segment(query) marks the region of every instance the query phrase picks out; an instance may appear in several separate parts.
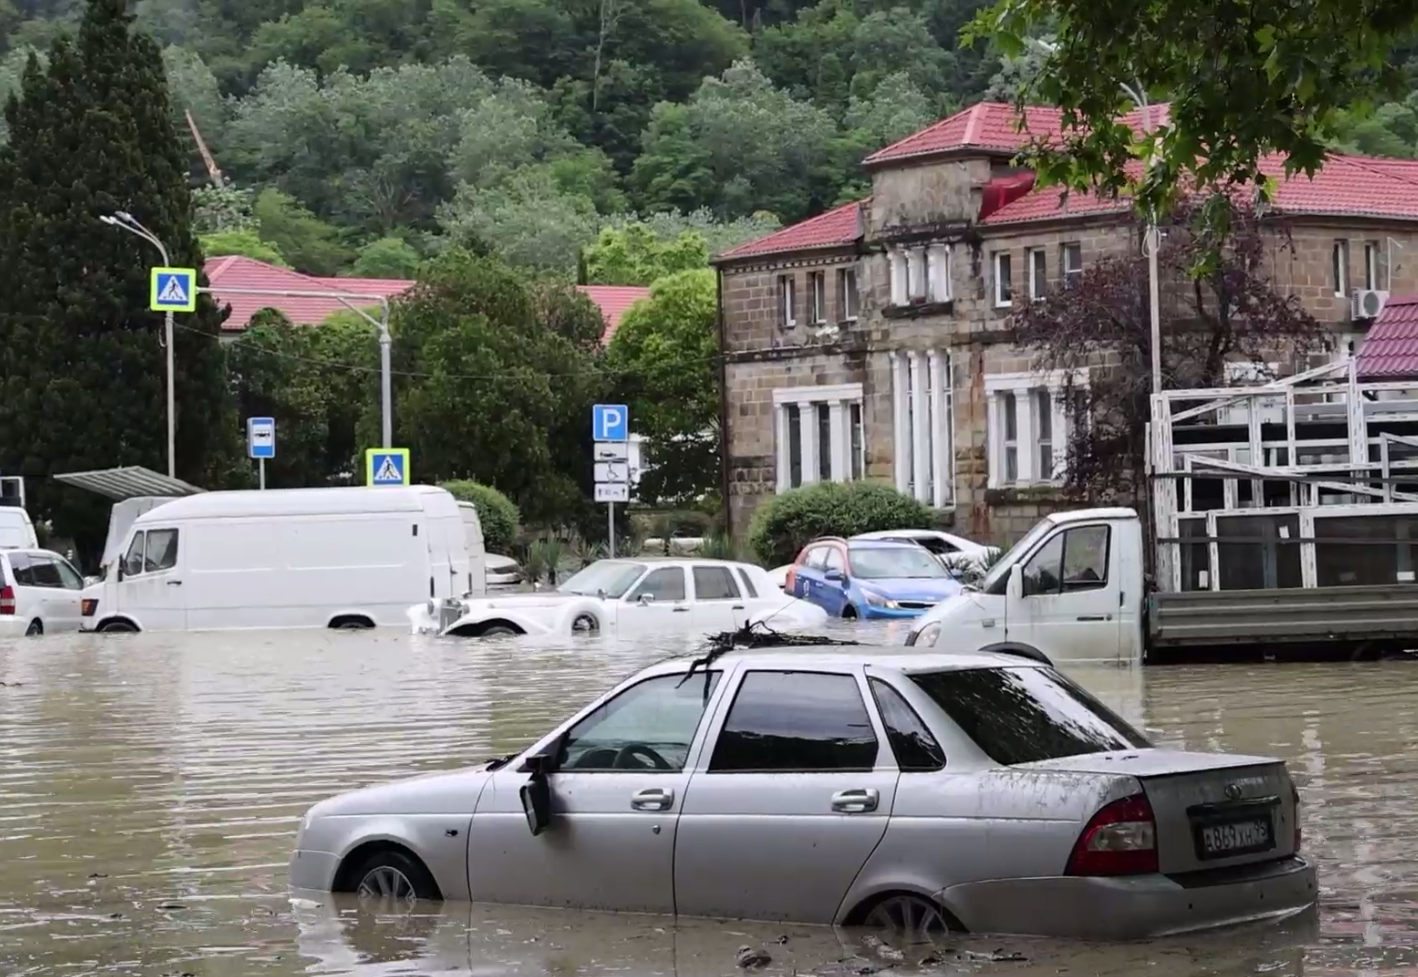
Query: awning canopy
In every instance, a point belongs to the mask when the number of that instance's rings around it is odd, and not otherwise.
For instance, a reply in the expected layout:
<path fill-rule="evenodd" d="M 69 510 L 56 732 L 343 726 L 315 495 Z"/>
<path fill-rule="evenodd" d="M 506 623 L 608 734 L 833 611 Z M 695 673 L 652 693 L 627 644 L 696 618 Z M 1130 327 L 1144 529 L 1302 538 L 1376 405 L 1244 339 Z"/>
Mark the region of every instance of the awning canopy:
<path fill-rule="evenodd" d="M 206 490 L 139 466 L 129 466 L 104 470 L 56 474 L 52 476 L 55 480 L 94 492 L 116 501 L 142 497 L 178 497 L 199 494 Z"/>

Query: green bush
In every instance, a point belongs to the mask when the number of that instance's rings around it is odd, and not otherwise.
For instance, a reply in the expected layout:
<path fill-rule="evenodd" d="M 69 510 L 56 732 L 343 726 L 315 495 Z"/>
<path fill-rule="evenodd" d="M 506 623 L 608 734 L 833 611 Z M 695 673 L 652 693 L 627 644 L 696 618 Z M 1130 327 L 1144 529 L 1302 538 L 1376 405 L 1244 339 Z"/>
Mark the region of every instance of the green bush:
<path fill-rule="evenodd" d="M 849 536 L 869 532 L 911 528 L 929 528 L 934 522 L 932 511 L 929 507 L 883 483 L 865 482 L 820 482 L 777 495 L 759 507 L 750 526 L 748 543 L 764 567 L 772 567 L 791 562 L 806 543 L 819 536 Z"/>
<path fill-rule="evenodd" d="M 483 534 L 486 553 L 508 556 L 520 530 L 520 513 L 516 505 L 497 489 L 469 480 L 443 482 L 441 486 L 460 501 L 473 503 L 477 511 Z"/>

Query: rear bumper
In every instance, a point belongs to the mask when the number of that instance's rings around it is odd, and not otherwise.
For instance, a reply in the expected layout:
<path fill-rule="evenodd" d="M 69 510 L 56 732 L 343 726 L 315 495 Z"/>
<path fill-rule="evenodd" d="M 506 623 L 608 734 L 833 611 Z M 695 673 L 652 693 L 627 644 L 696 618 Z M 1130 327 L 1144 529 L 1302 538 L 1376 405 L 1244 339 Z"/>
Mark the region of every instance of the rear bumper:
<path fill-rule="evenodd" d="M 339 856 L 334 853 L 296 849 L 290 860 L 288 870 L 288 885 L 293 888 L 323 891 L 330 891 L 339 865 Z"/>
<path fill-rule="evenodd" d="M 1055 877 L 1001 880 L 964 884 L 946 888 L 939 897 L 971 932 L 1105 940 L 1144 939 L 1296 915 L 1314 906 L 1319 892 L 1314 864 L 1298 856 L 1223 877 L 1227 880 L 1204 885 L 1201 878 L 1180 881 L 1161 875 L 1109 878 Z"/>

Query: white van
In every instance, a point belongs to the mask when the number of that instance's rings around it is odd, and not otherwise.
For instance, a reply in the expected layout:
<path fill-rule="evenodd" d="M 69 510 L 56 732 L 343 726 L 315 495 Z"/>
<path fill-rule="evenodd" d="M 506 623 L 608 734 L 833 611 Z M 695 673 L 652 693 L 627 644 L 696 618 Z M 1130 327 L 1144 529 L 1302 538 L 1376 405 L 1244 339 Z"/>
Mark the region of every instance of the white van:
<path fill-rule="evenodd" d="M 82 610 L 84 631 L 151 631 L 275 628 L 366 628 L 382 625 L 406 626 L 409 604 L 462 595 L 483 576 L 483 567 L 470 565 L 464 516 L 452 495 L 434 485 L 211 492 L 171 500 L 139 516 L 127 532 L 118 557 L 100 581 L 85 590 Z"/>
<path fill-rule="evenodd" d="M 37 536 L 32 520 L 25 509 L 15 506 L 0 506 L 0 549 L 38 548 Z"/>

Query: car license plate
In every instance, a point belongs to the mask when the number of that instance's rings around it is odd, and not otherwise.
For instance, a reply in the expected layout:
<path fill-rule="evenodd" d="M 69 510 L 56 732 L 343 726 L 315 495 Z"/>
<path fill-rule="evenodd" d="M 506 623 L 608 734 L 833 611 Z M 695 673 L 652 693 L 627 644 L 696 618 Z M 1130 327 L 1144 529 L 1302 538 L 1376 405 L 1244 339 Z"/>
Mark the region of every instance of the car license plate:
<path fill-rule="evenodd" d="M 1224 858 L 1266 851 L 1275 847 L 1271 821 L 1267 816 L 1228 822 L 1203 824 L 1195 827 L 1197 856 L 1202 859 Z"/>

